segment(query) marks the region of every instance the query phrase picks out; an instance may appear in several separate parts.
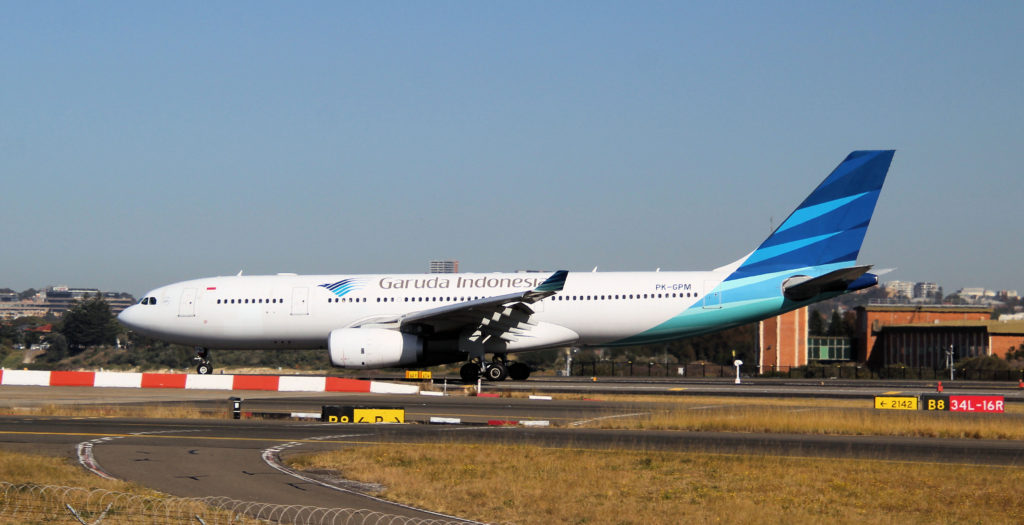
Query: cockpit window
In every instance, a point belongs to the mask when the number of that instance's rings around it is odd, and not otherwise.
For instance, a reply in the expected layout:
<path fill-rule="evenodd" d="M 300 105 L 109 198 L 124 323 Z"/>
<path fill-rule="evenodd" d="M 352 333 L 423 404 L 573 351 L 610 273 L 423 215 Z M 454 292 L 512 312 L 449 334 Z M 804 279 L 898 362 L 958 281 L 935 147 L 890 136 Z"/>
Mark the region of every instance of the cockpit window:
<path fill-rule="evenodd" d="M 149 304 L 151 305 L 155 305 L 157 304 L 157 300 L 156 297 L 150 297 L 150 301 Z"/>
<path fill-rule="evenodd" d="M 140 304 L 144 305 L 148 305 L 149 303 L 149 297 L 146 297 L 141 300 Z"/>

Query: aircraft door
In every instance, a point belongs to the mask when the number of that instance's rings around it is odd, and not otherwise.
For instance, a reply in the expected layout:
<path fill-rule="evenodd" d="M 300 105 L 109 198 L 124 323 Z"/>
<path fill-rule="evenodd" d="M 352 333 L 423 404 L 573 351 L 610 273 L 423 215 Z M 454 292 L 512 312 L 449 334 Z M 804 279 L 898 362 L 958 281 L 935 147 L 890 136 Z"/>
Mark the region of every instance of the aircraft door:
<path fill-rule="evenodd" d="M 196 288 L 185 288 L 182 293 L 179 305 L 179 317 L 195 317 Z"/>
<path fill-rule="evenodd" d="M 708 309 L 714 309 L 721 308 L 721 292 L 715 290 L 719 283 L 714 281 L 706 281 L 704 284 L 703 308 Z"/>
<path fill-rule="evenodd" d="M 308 302 L 308 288 L 304 287 L 293 288 L 292 299 L 291 315 L 309 315 Z"/>

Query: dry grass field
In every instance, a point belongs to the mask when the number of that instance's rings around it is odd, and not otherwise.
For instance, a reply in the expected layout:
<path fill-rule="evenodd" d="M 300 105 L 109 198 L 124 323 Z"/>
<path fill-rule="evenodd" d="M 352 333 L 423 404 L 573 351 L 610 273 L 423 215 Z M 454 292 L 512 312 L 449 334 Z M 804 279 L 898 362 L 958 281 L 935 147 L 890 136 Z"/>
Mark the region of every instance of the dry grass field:
<path fill-rule="evenodd" d="M 550 449 L 524 446 L 433 444 L 396 447 L 384 445 L 356 448 L 293 458 L 294 467 L 337 470 L 343 477 L 385 485 L 385 498 L 486 522 L 526 524 L 755 523 L 800 524 L 837 523 L 864 524 L 1007 524 L 1024 522 L 1024 469 L 857 460 L 771 457 L 648 451 Z"/>
<path fill-rule="evenodd" d="M 772 398 L 752 398 L 692 396 L 594 396 L 595 400 L 609 401 L 623 404 L 623 409 L 609 412 L 577 426 L 590 428 L 753 432 L 809 434 L 862 435 L 1024 440 L 1024 406 L 1011 403 L 1003 414 L 976 414 L 930 411 L 876 411 L 871 400 L 856 399 Z M 621 413 L 635 413 L 640 415 L 619 418 Z"/>
<path fill-rule="evenodd" d="M 138 486 L 127 482 L 107 480 L 93 474 L 68 458 L 19 453 L 0 449 L 0 480 L 14 484 L 27 483 L 95 488 L 121 492 L 130 492 L 144 494 L 154 494 Z"/>
<path fill-rule="evenodd" d="M 147 405 L 125 405 L 74 404 L 70 405 L 45 405 L 37 407 L 13 408 L 8 410 L 10 414 L 62 417 L 105 417 L 177 419 L 230 419 L 230 413 L 224 409 L 202 409 L 189 404 Z"/>

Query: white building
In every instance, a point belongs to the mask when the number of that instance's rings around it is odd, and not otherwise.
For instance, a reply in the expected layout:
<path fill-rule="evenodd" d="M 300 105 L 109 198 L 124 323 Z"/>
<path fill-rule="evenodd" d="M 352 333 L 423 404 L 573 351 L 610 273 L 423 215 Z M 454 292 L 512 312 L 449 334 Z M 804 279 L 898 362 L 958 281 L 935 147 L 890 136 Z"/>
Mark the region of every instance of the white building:
<path fill-rule="evenodd" d="M 889 297 L 899 297 L 912 298 L 914 295 L 914 283 L 903 281 L 890 281 L 885 284 L 885 288 Z"/>
<path fill-rule="evenodd" d="M 429 273 L 458 273 L 459 264 L 457 260 L 436 260 L 431 262 L 430 260 Z"/>

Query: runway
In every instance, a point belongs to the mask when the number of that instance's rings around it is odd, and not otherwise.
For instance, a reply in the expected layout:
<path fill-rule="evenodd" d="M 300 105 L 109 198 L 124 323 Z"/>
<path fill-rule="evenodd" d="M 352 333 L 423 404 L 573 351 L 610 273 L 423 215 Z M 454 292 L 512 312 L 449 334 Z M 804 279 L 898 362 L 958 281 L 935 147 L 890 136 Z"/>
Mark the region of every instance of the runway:
<path fill-rule="evenodd" d="M 406 408 L 406 425 L 356 425 L 284 420 L 173 420 L 57 417 L 8 415 L 0 417 L 0 447 L 76 457 L 92 461 L 97 473 L 135 482 L 169 494 L 187 497 L 217 495 L 243 500 L 329 507 L 366 508 L 386 513 L 434 518 L 439 516 L 373 499 L 361 494 L 361 488 L 326 474 L 317 477 L 288 472 L 279 459 L 306 452 L 379 443 L 407 446 L 452 442 L 533 444 L 541 446 L 604 449 L 614 448 L 871 459 L 891 461 L 919 461 L 1024 466 L 1024 443 L 1006 440 L 976 440 L 667 431 L 603 430 L 576 428 L 573 423 L 604 417 L 625 417 L 651 409 L 650 404 L 577 400 L 536 400 L 517 398 L 434 397 L 360 394 L 323 394 L 266 392 L 176 391 L 55 387 L 1 387 L 3 407 L 49 404 L 99 404 L 166 405 L 186 403 L 211 410 L 228 410 L 228 395 L 243 397 L 243 411 L 271 412 L 316 411 L 324 404 L 344 404 L 374 407 L 400 406 Z M 495 427 L 484 424 L 489 420 L 549 420 L 554 428 Z M 457 426 L 419 424 L 434 416 L 459 418 L 468 424 Z M 697 385 L 701 388 L 721 389 L 728 385 Z"/>

